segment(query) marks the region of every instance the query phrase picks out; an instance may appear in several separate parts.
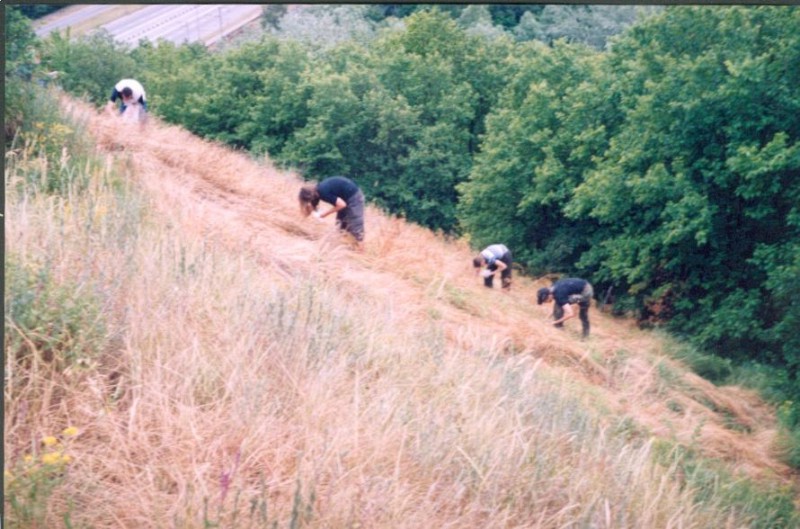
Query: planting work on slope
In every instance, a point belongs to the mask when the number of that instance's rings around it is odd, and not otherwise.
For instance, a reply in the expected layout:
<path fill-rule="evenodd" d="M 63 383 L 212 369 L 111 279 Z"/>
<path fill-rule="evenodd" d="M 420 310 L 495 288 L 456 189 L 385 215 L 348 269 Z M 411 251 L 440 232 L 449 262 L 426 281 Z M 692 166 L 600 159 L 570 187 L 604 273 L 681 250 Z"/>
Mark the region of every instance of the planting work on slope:
<path fill-rule="evenodd" d="M 90 6 L 78 9 L 24 5 L 6 7 L 5 143 L 4 526 L 15 528 L 154 528 L 265 527 L 706 529 L 712 527 L 780 529 L 800 527 L 800 334 L 800 179 L 800 79 L 800 11 L 782 6 L 672 6 L 643 10 L 606 6 L 267 5 L 259 21 L 224 42 L 136 39 L 131 15 L 218 12 L 214 7 Z M 51 13 L 38 27 L 53 29 L 39 40 L 27 17 Z M 125 119 L 146 106 L 146 127 Z M 84 15 L 116 30 L 92 32 Z"/>
<path fill-rule="evenodd" d="M 581 342 L 578 328 L 554 329 L 548 308 L 536 305 L 537 291 L 547 283 L 519 276 L 514 291 L 502 297 L 474 282 L 470 247 L 367 207 L 364 252 L 354 253 L 334 226 L 305 220 L 297 211 L 298 176 L 153 119 L 144 133 L 72 99 L 60 103 L 97 146 L 87 175 L 49 198 L 28 175 L 44 167 L 20 146 L 10 170 L 12 187 L 6 231 L 13 274 L 9 295 L 16 299 L 23 269 L 52 287 L 52 299 L 68 299 L 71 290 L 95 293 L 81 299 L 101 312 L 74 312 L 76 321 L 104 321 L 104 332 L 83 336 L 77 357 L 58 347 L 48 357 L 33 333 L 19 331 L 7 378 L 5 460 L 14 484 L 31 440 L 68 427 L 78 428 L 58 474 L 39 473 L 50 485 L 45 509 L 14 512 L 46 521 L 69 515 L 74 525 L 162 527 L 176 521 L 191 528 L 211 521 L 235 528 L 257 520 L 312 527 L 363 526 L 559 527 L 581 519 L 597 527 L 707 527 L 722 520 L 736 527 L 758 520 L 788 520 L 783 492 L 792 485 L 792 471 L 778 459 L 778 432 L 773 411 L 754 394 L 736 387 L 716 387 L 669 359 L 667 340 L 595 310 L 591 338 Z"/>

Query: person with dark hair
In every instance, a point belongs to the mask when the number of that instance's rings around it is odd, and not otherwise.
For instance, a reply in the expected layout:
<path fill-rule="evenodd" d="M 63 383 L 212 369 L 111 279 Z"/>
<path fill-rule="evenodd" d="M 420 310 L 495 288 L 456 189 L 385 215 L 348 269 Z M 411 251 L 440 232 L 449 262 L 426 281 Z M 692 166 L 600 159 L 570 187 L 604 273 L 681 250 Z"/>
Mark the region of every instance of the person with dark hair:
<path fill-rule="evenodd" d="M 147 107 L 145 90 L 138 81 L 131 79 L 123 79 L 115 85 L 110 96 L 110 100 L 107 104 L 107 110 L 112 110 L 114 105 L 119 98 L 120 102 L 120 115 L 132 121 L 138 121 L 142 123 L 146 120 L 147 112 Z"/>
<path fill-rule="evenodd" d="M 303 215 L 307 217 L 311 215 L 320 220 L 334 213 L 336 214 L 336 223 L 338 228 L 349 233 L 355 238 L 357 249 L 363 250 L 365 200 L 362 190 L 351 180 L 342 176 L 335 176 L 324 179 L 321 183 L 303 186 L 300 191 L 298 197 L 300 208 Z M 330 204 L 331 208 L 323 212 L 317 211 L 320 200 Z"/>
<path fill-rule="evenodd" d="M 554 301 L 553 309 L 554 325 L 561 329 L 565 321 L 576 316 L 573 305 L 577 304 L 579 308 L 579 317 L 582 323 L 583 337 L 589 337 L 590 325 L 588 317 L 588 311 L 594 294 L 592 286 L 588 281 L 578 278 L 566 278 L 555 282 L 552 287 L 540 288 L 537 293 L 537 304 L 540 305 L 546 302 Z"/>
<path fill-rule="evenodd" d="M 487 247 L 478 254 L 473 260 L 473 265 L 477 273 L 483 277 L 485 286 L 489 288 L 493 288 L 493 280 L 495 275 L 499 271 L 501 275 L 501 281 L 502 287 L 505 292 L 509 291 L 511 284 L 513 258 L 509 249 L 504 244 L 494 244 Z"/>

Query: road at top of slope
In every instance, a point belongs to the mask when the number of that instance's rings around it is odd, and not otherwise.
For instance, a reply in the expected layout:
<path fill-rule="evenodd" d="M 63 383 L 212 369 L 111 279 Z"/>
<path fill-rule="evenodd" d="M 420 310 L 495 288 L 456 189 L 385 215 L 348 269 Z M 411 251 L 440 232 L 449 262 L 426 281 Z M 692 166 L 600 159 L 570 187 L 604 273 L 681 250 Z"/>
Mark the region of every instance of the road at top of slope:
<path fill-rule="evenodd" d="M 170 5 L 153 5 L 132 9 L 128 8 L 109 20 L 115 10 L 119 11 L 120 6 L 109 5 L 95 6 L 74 6 L 43 18 L 35 29 L 37 36 L 44 37 L 54 31 L 63 31 L 71 27 L 74 35 L 101 29 L 107 31 L 116 41 L 134 48 L 143 40 L 155 43 L 163 40 L 177 45 L 198 42 L 208 46 L 229 35 L 260 16 L 264 6 L 256 4 L 237 5 L 227 4 L 174 4 Z M 74 31 L 80 27 L 84 31 Z"/>

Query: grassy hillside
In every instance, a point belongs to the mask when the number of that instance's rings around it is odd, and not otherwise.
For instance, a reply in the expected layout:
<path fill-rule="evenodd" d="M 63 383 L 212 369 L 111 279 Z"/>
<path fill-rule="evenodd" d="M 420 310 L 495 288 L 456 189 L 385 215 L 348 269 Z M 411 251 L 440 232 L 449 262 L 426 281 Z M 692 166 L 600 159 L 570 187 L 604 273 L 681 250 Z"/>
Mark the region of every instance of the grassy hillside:
<path fill-rule="evenodd" d="M 674 342 L 592 309 L 593 336 L 582 341 L 576 320 L 559 331 L 548 323 L 549 307 L 535 305 L 535 290 L 548 282 L 517 276 L 511 294 L 485 289 L 472 272 L 470 248 L 368 207 L 365 252 L 355 254 L 330 224 L 301 219 L 296 202 L 299 177 L 154 120 L 141 132 L 72 99 L 60 101 L 70 119 L 34 122 L 6 158 L 5 513 L 8 527 L 114 527 L 545 528 L 568 527 L 624 528 L 793 527 L 793 474 L 781 462 L 774 412 L 755 395 L 738 387 L 715 387 L 669 358 Z"/>

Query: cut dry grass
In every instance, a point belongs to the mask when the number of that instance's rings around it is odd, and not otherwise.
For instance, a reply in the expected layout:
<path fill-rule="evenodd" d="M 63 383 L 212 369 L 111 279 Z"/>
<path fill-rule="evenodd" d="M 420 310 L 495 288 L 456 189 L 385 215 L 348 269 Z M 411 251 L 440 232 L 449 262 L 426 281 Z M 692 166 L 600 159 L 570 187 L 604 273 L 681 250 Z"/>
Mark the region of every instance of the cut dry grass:
<path fill-rule="evenodd" d="M 735 509 L 720 489 L 689 477 L 683 447 L 723 462 L 733 475 L 757 478 L 767 487 L 790 484 L 788 471 L 770 456 L 774 440 L 774 417 L 762 402 L 738 388 L 716 388 L 663 357 L 659 339 L 593 311 L 593 337 L 583 342 L 574 321 L 562 332 L 547 323 L 549 308 L 535 306 L 535 291 L 543 282 L 517 277 L 510 295 L 482 288 L 472 271 L 469 248 L 368 208 L 366 251 L 355 254 L 330 225 L 301 220 L 295 199 L 300 179 L 152 119 L 146 134 L 124 130 L 122 124 L 69 100 L 64 106 L 89 118 L 109 170 L 87 176 L 95 183 L 86 193 L 56 197 L 30 191 L 9 196 L 6 235 L 9 253 L 24 264 L 50 263 L 55 281 L 86 286 L 98 293 L 108 329 L 107 344 L 88 366 L 24 374 L 15 362 L 7 363 L 4 461 L 8 469 L 44 435 L 73 424 L 80 429 L 66 478 L 49 501 L 47 519 L 53 528 L 67 511 L 75 527 L 203 527 L 213 521 L 227 527 L 369 527 L 686 528 L 775 526 L 773 508 L 738 501 Z"/>

